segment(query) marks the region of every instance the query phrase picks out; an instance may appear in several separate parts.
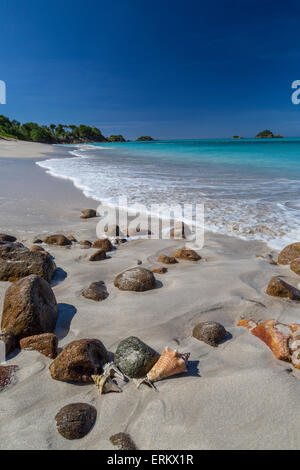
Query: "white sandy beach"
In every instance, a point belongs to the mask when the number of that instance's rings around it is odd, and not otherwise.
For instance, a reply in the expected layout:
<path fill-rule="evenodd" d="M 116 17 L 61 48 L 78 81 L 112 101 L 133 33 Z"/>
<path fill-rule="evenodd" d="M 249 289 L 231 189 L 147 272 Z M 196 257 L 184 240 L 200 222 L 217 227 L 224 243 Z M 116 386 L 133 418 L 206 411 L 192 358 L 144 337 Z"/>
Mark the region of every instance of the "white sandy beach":
<path fill-rule="evenodd" d="M 129 433 L 139 449 L 298 449 L 300 440 L 300 371 L 294 370 L 290 364 L 277 361 L 265 344 L 236 324 L 243 316 L 258 320 L 274 318 L 286 323 L 299 323 L 299 302 L 266 296 L 265 290 L 271 277 L 279 274 L 296 287 L 300 280 L 287 266 L 272 265 L 262 257 L 272 252 L 265 243 L 243 240 L 218 234 L 206 233 L 204 246 L 200 253 L 202 260 L 196 263 L 185 261 L 169 266 L 167 274 L 154 276 L 162 283 L 159 288 L 143 293 L 119 291 L 113 284 L 117 274 L 141 261 L 141 267 L 149 268 L 161 266 L 156 260 L 161 253 L 171 254 L 185 243 L 174 240 L 136 240 L 120 245 L 107 260 L 92 263 L 87 260 L 94 250 L 85 250 L 75 245 L 70 248 L 47 247 L 60 270 L 52 285 L 60 310 L 56 331 L 60 349 L 77 338 L 99 338 L 110 352 L 114 352 L 119 342 L 129 336 L 136 336 L 160 352 L 167 346 L 191 353 L 188 374 L 158 382 L 156 393 L 145 386 L 137 390 L 132 381 L 126 384 L 122 393 L 99 396 L 96 385 L 79 386 L 52 380 L 49 371 L 50 360 L 36 352 L 25 351 L 14 353 L 7 364 L 18 365 L 17 382 L 0 393 L 0 449 L 115 449 L 109 441 L 111 435 L 120 432 Z M 97 202 L 87 198 L 68 181 L 51 177 L 35 164 L 36 159 L 45 157 L 44 153 L 59 152 L 58 148 L 37 144 L 0 141 L 0 164 L 0 232 L 14 235 L 29 248 L 35 238 L 49 233 L 71 234 L 79 240 L 95 240 L 97 219 L 80 220 L 80 210 L 87 207 L 96 208 Z M 54 417 L 63 406 L 75 402 L 86 402 L 96 407 L 98 414 L 95 426 L 84 439 L 69 442 L 57 433 Z M 230 334 L 228 340 L 214 348 L 192 337 L 193 327 L 201 320 L 219 321 Z M 81 291 L 93 281 L 105 281 L 110 296 L 102 302 L 94 302 L 81 297 Z M 0 311 L 9 282 L 0 282 Z"/>

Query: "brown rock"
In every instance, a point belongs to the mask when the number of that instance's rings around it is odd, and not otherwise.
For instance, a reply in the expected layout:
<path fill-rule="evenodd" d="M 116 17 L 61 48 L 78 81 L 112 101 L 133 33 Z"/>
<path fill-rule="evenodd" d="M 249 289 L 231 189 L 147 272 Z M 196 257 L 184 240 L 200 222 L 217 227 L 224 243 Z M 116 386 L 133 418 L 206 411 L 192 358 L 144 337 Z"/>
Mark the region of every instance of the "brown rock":
<path fill-rule="evenodd" d="M 78 244 L 82 246 L 84 248 L 91 248 L 92 244 L 90 241 L 86 240 L 82 240 L 81 242 L 80 240 Z"/>
<path fill-rule="evenodd" d="M 284 298 L 288 298 L 291 300 L 296 300 L 300 301 L 300 291 L 292 286 L 281 279 L 276 277 L 273 277 L 270 282 L 267 288 L 266 293 L 271 296 L 281 297 Z"/>
<path fill-rule="evenodd" d="M 95 282 L 91 284 L 88 288 L 83 291 L 82 294 L 85 298 L 90 299 L 96 301 L 102 301 L 106 299 L 109 295 L 105 286 L 104 282 L 100 281 L 99 282 Z"/>
<path fill-rule="evenodd" d="M 10 242 L 12 243 L 16 241 L 17 239 L 13 236 L 5 234 L 0 233 L 0 241 L 3 242 Z"/>
<path fill-rule="evenodd" d="M 102 373 L 103 366 L 108 360 L 107 351 L 102 342 L 96 339 L 80 339 L 72 342 L 64 348 L 64 349 L 50 365 L 50 372 L 53 379 L 66 382 L 85 383 L 93 383 L 92 375 Z"/>
<path fill-rule="evenodd" d="M 121 432 L 119 433 L 111 436 L 110 439 L 111 443 L 118 448 L 118 450 L 128 451 L 129 450 L 137 450 L 137 448 L 130 435 L 126 433 Z"/>
<path fill-rule="evenodd" d="M 45 356 L 50 358 L 55 359 L 57 355 L 58 339 L 54 334 L 50 333 L 44 333 L 46 334 L 36 335 L 24 338 L 20 340 L 20 348 L 26 350 L 34 350 L 39 352 Z"/>
<path fill-rule="evenodd" d="M 17 346 L 17 342 L 15 336 L 12 332 L 8 331 L 6 332 L 0 332 L 0 341 L 1 341 L 5 344 L 6 354 L 6 358 L 15 350 Z"/>
<path fill-rule="evenodd" d="M 128 291 L 135 291 L 140 292 L 150 290 L 156 288 L 156 281 L 154 276 L 152 272 L 144 268 L 136 267 L 131 269 L 127 270 L 120 274 L 115 278 L 114 285 L 121 290 Z"/>
<path fill-rule="evenodd" d="M 44 242 L 42 240 L 38 238 L 39 239 L 36 239 L 32 242 L 35 244 L 40 244 Z"/>
<path fill-rule="evenodd" d="M 184 260 L 197 261 L 201 259 L 201 257 L 193 250 L 183 248 L 178 250 L 173 254 L 174 259 L 175 258 Z"/>
<path fill-rule="evenodd" d="M 82 216 L 81 214 L 81 219 L 86 219 L 93 218 L 97 216 L 97 214 L 96 210 L 92 209 L 83 209 L 82 211 L 81 209 Z"/>
<path fill-rule="evenodd" d="M 193 337 L 210 345 L 216 348 L 218 344 L 227 338 L 228 335 L 225 329 L 220 323 L 211 321 L 206 321 L 200 323 L 196 325 L 193 331 Z"/>
<path fill-rule="evenodd" d="M 102 250 L 106 252 L 112 251 L 113 249 L 113 247 L 109 239 L 107 238 L 102 238 L 104 239 L 99 239 L 93 242 L 92 248 L 96 248 Z"/>
<path fill-rule="evenodd" d="M 300 275 L 300 257 L 292 261 L 292 263 L 290 265 L 291 270 L 295 272 L 296 274 Z"/>
<path fill-rule="evenodd" d="M 50 245 L 65 246 L 70 246 L 72 243 L 67 237 L 61 234 L 56 234 L 48 236 L 42 241 L 45 243 Z"/>
<path fill-rule="evenodd" d="M 0 246 L 0 281 L 14 281 L 25 277 L 34 274 L 41 276 L 47 281 L 50 282 L 54 275 L 56 270 L 56 265 L 50 256 L 42 252 L 32 252 L 28 249 L 22 246 L 15 244 L 5 244 Z"/>
<path fill-rule="evenodd" d="M 157 268 L 152 268 L 151 271 L 153 273 L 160 274 L 164 274 L 168 272 L 167 268 L 163 267 L 159 267 Z"/>
<path fill-rule="evenodd" d="M 86 436 L 90 431 L 94 425 L 96 420 L 97 414 L 97 410 L 92 406 L 88 404 L 82 403 L 73 403 L 75 404 L 70 404 L 62 408 L 55 417 L 57 427 L 58 431 L 64 438 L 69 440 L 80 439 Z"/>
<path fill-rule="evenodd" d="M 39 276 L 35 275 L 31 275 L 10 286 L 7 290 L 5 294 L 1 324 L 1 328 L 5 331 L 10 331 L 16 336 L 17 340 L 30 336 L 54 331 L 58 314 L 58 306 L 53 292 L 49 284 Z"/>
<path fill-rule="evenodd" d="M 107 258 L 106 253 L 106 252 L 102 250 L 98 250 L 97 252 L 90 256 L 89 261 L 98 261 L 103 260 Z"/>
<path fill-rule="evenodd" d="M 278 259 L 278 263 L 284 265 L 290 264 L 291 262 L 297 258 L 300 258 L 300 242 L 298 242 L 289 245 L 282 250 L 279 255 Z"/>
<path fill-rule="evenodd" d="M 73 243 L 76 243 L 77 242 L 76 238 L 72 235 L 68 235 L 70 236 L 67 236 L 67 239 Z"/>
<path fill-rule="evenodd" d="M 18 369 L 19 369 L 18 366 L 0 366 L 0 390 L 2 390 L 14 382 L 15 376 Z"/>
<path fill-rule="evenodd" d="M 179 262 L 173 257 L 170 257 L 164 254 L 161 254 L 158 258 L 158 262 L 160 262 L 166 264 L 175 264 Z"/>

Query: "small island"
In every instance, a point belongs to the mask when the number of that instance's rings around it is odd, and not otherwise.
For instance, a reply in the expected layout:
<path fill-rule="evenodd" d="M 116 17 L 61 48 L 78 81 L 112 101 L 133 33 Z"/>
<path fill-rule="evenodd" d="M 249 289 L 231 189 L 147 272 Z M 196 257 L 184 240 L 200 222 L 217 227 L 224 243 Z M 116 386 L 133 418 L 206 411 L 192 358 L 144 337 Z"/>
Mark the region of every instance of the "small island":
<path fill-rule="evenodd" d="M 147 136 L 142 136 L 138 138 L 137 137 L 136 141 L 153 141 L 156 139 L 151 138 L 153 137 Z"/>
<path fill-rule="evenodd" d="M 243 137 L 241 136 L 236 135 L 231 138 L 235 139 L 243 139 Z"/>
<path fill-rule="evenodd" d="M 126 142 L 126 139 L 121 135 L 111 135 L 111 136 L 107 138 L 108 142 Z"/>
<path fill-rule="evenodd" d="M 279 138 L 283 138 L 284 136 L 280 134 L 276 135 L 275 135 L 269 130 L 265 130 L 260 132 L 255 136 L 255 138 L 266 139 Z"/>

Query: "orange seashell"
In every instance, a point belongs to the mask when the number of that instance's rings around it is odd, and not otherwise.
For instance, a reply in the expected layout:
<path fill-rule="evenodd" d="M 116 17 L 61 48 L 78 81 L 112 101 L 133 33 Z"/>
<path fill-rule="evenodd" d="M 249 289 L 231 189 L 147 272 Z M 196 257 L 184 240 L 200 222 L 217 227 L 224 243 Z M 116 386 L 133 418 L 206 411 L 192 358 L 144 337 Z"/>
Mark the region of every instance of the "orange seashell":
<path fill-rule="evenodd" d="M 298 350 L 300 355 L 300 325 L 298 324 L 284 324 L 279 322 L 274 319 L 271 319 L 259 324 L 256 324 L 250 320 L 243 320 L 237 325 L 249 328 L 252 334 L 260 339 L 270 348 L 277 359 L 292 362 L 295 367 L 300 368 L 300 357 L 298 359 Z"/>
<path fill-rule="evenodd" d="M 155 382 L 174 375 L 185 373 L 187 370 L 187 365 L 190 353 L 180 353 L 176 350 L 172 350 L 168 347 L 166 347 L 157 363 L 153 367 L 147 374 L 147 379 L 151 381 L 151 382 Z"/>

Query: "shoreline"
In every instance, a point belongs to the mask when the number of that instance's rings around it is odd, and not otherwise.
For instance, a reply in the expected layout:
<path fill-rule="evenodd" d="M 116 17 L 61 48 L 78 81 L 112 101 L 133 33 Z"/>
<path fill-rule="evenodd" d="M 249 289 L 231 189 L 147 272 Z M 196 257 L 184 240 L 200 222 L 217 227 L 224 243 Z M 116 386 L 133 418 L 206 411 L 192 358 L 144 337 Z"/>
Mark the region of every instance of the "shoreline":
<path fill-rule="evenodd" d="M 6 364 L 19 366 L 15 383 L 1 392 L 0 419 L 0 449 L 68 449 L 115 450 L 108 438 L 117 432 L 128 432 L 139 449 L 175 450 L 215 449 L 296 449 L 298 445 L 300 411 L 297 405 L 300 389 L 300 371 L 287 371 L 291 365 L 276 360 L 269 349 L 260 341 L 236 324 L 244 316 L 259 320 L 274 318 L 287 323 L 299 323 L 299 303 L 267 296 L 264 290 L 272 276 L 280 275 L 295 286 L 298 278 L 287 267 L 268 264 L 270 250 L 264 242 L 243 240 L 232 236 L 206 232 L 204 247 L 199 252 L 202 258 L 199 262 L 182 261 L 174 265 L 169 265 L 167 274 L 155 274 L 159 288 L 146 292 L 123 292 L 113 286 L 117 273 L 138 265 L 147 269 L 164 266 L 156 260 L 161 253 L 171 255 L 186 243 L 182 240 L 132 240 L 117 247 L 106 260 L 92 263 L 88 259 L 95 249 L 83 249 L 75 244 L 69 248 L 52 246 L 44 247 L 54 256 L 59 272 L 51 285 L 59 306 L 59 316 L 55 332 L 61 349 L 74 340 L 84 338 L 99 338 L 112 354 L 121 340 L 135 335 L 161 353 L 166 346 L 191 353 L 188 374 L 159 382 L 157 394 L 145 386 L 138 390 L 132 382 L 125 385 L 122 392 L 100 396 L 95 385 L 80 386 L 53 380 L 48 372 L 51 360 L 34 351 L 15 352 Z M 80 220 L 80 210 L 94 205 L 74 185 L 58 178 L 51 177 L 30 158 L 0 158 L 0 231 L 15 234 L 28 248 L 39 234 L 55 232 L 93 241 L 97 238 L 95 229 L 98 219 Z M 84 439 L 73 441 L 64 440 L 57 432 L 54 417 L 63 406 L 78 402 L 90 403 L 98 410 L 96 425 Z M 191 334 L 198 321 L 219 321 L 229 333 L 228 339 L 216 348 L 195 339 Z M 110 296 L 99 304 L 81 296 L 82 290 L 95 281 L 104 281 Z M 2 307 L 8 282 L 0 282 L 0 311 Z"/>

